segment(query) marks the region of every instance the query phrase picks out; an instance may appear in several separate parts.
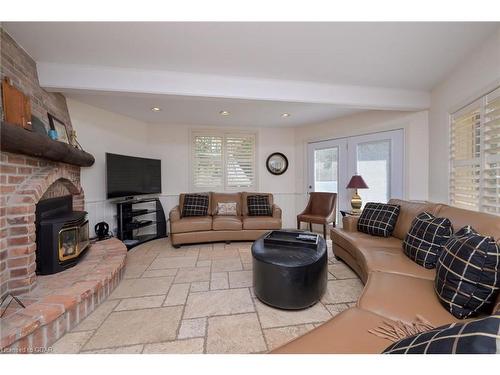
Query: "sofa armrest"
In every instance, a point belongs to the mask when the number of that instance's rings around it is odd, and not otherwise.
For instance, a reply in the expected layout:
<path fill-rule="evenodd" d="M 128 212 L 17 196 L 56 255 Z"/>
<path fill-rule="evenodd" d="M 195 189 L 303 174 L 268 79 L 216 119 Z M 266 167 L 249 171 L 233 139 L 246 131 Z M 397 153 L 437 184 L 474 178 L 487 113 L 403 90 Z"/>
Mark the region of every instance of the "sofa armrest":
<path fill-rule="evenodd" d="M 181 216 L 180 209 L 178 205 L 171 209 L 170 213 L 169 211 L 169 216 L 170 222 L 174 222 L 180 220 Z"/>
<path fill-rule="evenodd" d="M 357 230 L 357 224 L 359 217 L 355 216 L 344 216 L 342 219 L 343 225 L 343 229 L 348 232 L 356 232 Z"/>
<path fill-rule="evenodd" d="M 272 207 L 272 216 L 273 218 L 277 218 L 281 219 L 282 217 L 282 211 L 280 207 L 275 204 L 273 204 Z"/>

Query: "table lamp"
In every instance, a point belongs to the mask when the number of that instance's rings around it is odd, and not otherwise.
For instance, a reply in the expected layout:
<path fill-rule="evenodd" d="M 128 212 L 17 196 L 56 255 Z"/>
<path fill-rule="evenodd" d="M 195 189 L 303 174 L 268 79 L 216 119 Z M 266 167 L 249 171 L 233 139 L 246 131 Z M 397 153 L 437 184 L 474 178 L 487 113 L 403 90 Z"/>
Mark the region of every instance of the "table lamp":
<path fill-rule="evenodd" d="M 347 186 L 348 189 L 355 189 L 355 191 L 352 197 L 351 201 L 352 211 L 355 212 L 359 212 L 362 206 L 362 202 L 361 197 L 357 194 L 357 189 L 365 189 L 369 187 L 360 175 L 353 175 Z"/>

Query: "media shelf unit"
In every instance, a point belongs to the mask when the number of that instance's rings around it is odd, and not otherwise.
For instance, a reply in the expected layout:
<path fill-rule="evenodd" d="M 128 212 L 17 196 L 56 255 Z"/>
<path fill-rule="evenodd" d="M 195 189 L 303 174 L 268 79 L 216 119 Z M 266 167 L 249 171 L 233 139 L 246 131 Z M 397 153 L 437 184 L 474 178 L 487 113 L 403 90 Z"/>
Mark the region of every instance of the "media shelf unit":
<path fill-rule="evenodd" d="M 124 242 L 128 249 L 130 249 L 145 242 L 160 238 L 167 237 L 167 225 L 165 216 L 161 202 L 158 198 L 146 198 L 142 199 L 131 199 L 115 202 L 117 206 L 117 215 L 118 231 L 117 235 L 120 240 Z M 141 234 L 137 231 L 146 229 L 154 232 L 152 233 Z"/>

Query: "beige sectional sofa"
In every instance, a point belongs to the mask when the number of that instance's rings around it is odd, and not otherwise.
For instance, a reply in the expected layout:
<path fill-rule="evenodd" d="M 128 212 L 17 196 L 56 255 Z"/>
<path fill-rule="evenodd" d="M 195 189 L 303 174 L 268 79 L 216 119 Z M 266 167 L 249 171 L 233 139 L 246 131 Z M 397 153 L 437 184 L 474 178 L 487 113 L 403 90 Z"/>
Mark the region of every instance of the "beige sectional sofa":
<path fill-rule="evenodd" d="M 264 234 L 272 230 L 281 229 L 282 224 L 281 217 L 282 213 L 280 208 L 273 201 L 273 195 L 268 193 L 239 192 L 235 193 L 221 193 L 209 192 L 209 211 L 207 216 L 187 217 L 181 217 L 184 201 L 185 194 L 180 194 L 179 199 L 179 204 L 171 210 L 169 215 L 171 239 L 173 245 L 178 246 L 186 244 L 221 241 L 252 241 Z M 272 216 L 248 216 L 247 197 L 250 195 L 266 195 L 272 208 Z M 221 216 L 217 215 L 218 202 L 237 202 L 237 216 Z"/>
<path fill-rule="evenodd" d="M 334 255 L 349 265 L 358 275 L 365 284 L 363 292 L 355 306 L 346 310 L 319 327 L 273 351 L 278 353 L 380 353 L 393 342 L 372 334 L 368 331 L 379 327 L 386 321 L 392 322 L 400 320 L 407 323 L 414 322 L 418 314 L 436 327 L 442 325 L 459 321 L 441 305 L 434 291 L 434 282 L 435 270 L 428 270 L 416 264 L 403 253 L 402 242 L 410 228 L 413 218 L 421 212 L 428 211 L 436 216 L 450 218 L 455 231 L 466 225 L 470 225 L 480 233 L 500 240 L 500 217 L 482 213 L 469 211 L 440 204 L 391 200 L 390 203 L 399 204 L 401 209 L 392 237 L 385 238 L 372 236 L 357 231 L 357 217 L 345 217 L 343 228 L 332 228 L 331 236 Z M 493 311 L 500 311 L 500 294 Z"/>

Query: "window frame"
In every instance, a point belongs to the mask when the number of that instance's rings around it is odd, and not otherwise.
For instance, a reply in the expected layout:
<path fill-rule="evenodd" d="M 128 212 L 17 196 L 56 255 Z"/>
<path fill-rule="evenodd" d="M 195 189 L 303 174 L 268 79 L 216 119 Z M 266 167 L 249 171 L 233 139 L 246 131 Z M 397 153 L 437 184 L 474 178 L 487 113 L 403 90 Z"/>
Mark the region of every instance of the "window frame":
<path fill-rule="evenodd" d="M 189 136 L 189 187 L 192 192 L 201 192 L 214 191 L 229 192 L 252 191 L 258 191 L 258 168 L 258 132 L 244 131 L 237 129 L 190 129 Z M 204 186 L 206 187 L 195 186 L 194 181 L 194 170 L 195 152 L 194 141 L 196 136 L 205 136 L 222 137 L 222 186 L 216 187 Z M 247 187 L 232 187 L 228 186 L 227 175 L 227 168 L 228 164 L 227 160 L 227 145 L 226 141 L 227 137 L 241 137 L 246 137 L 250 136 L 253 137 L 253 173 L 254 173 L 252 185 Z"/>

